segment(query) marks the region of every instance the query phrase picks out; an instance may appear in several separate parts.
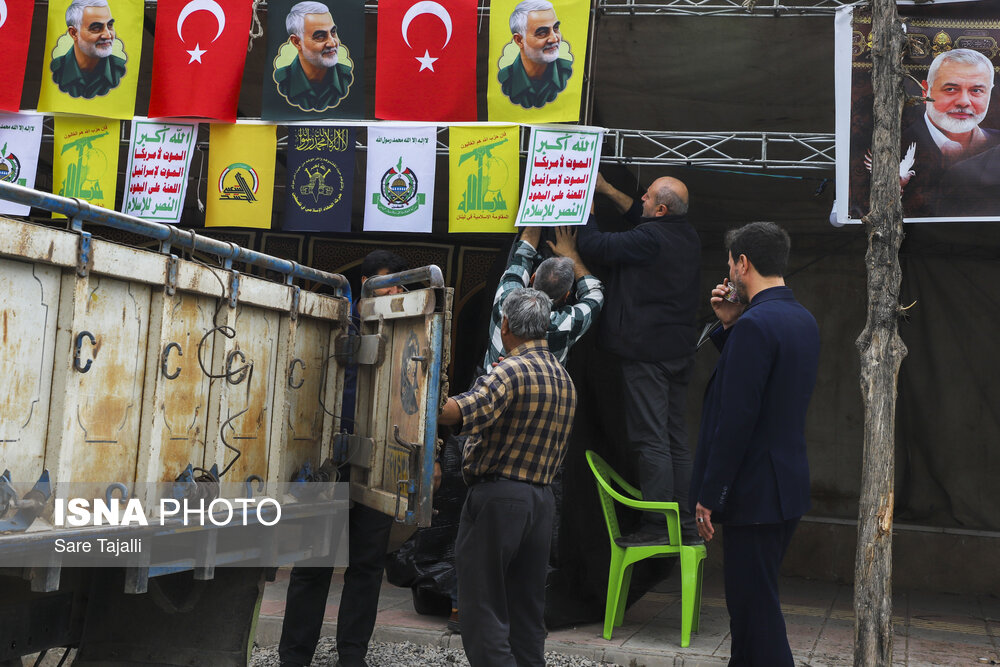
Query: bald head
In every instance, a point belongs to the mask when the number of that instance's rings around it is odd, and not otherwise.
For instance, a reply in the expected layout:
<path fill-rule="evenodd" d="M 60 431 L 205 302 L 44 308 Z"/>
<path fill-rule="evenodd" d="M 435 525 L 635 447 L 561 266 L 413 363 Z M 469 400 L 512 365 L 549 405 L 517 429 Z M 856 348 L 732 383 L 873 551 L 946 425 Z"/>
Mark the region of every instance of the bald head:
<path fill-rule="evenodd" d="M 643 207 L 643 217 L 657 217 L 665 215 L 682 215 L 687 213 L 688 207 L 688 191 L 684 183 L 672 177 L 661 177 L 653 182 L 642 197 Z"/>

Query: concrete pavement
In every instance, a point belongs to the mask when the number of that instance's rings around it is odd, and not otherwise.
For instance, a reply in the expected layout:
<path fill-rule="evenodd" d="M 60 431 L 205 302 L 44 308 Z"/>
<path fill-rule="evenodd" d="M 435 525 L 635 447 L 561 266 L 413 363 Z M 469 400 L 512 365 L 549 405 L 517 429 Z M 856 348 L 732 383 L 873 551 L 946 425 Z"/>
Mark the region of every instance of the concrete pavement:
<path fill-rule="evenodd" d="M 616 629 L 610 642 L 603 639 L 601 622 L 551 631 L 545 649 L 635 667 L 726 665 L 729 655 L 728 621 L 720 574 L 708 570 L 705 578 L 700 633 L 693 636 L 689 648 L 680 648 L 680 615 L 679 580 L 676 572 L 627 610 L 623 626 Z M 987 594 L 972 596 L 897 591 L 894 597 L 894 664 L 899 666 L 1000 664 L 1000 598 Z M 853 665 L 853 586 L 783 577 L 781 592 L 790 644 L 797 663 L 813 667 Z M 418 615 L 413 610 L 410 591 L 383 584 L 375 641 L 404 641 L 455 648 L 461 646 L 461 637 L 446 632 L 446 618 Z M 266 586 L 256 642 L 264 647 L 278 642 L 289 570 L 280 570 L 276 581 Z M 330 591 L 323 633 L 334 633 L 342 578 L 339 569 Z"/>

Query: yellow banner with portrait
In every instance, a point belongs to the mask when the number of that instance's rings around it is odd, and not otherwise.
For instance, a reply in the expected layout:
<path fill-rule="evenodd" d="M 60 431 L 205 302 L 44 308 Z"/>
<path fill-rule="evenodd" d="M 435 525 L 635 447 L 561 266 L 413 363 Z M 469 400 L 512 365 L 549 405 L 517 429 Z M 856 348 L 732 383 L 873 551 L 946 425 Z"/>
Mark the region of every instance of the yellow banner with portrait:
<path fill-rule="evenodd" d="M 38 110 L 48 112 L 62 112 L 131 120 L 134 114 L 143 31 L 144 0 L 60 0 L 48 4 L 47 36 L 44 54 Z"/>
<path fill-rule="evenodd" d="M 449 232 L 513 232 L 519 194 L 519 125 L 453 126 L 449 130 Z"/>
<path fill-rule="evenodd" d="M 533 123 L 560 121 L 579 122 L 583 81 L 585 70 L 590 4 L 581 0 L 522 0 L 499 0 L 491 3 L 487 90 L 488 116 L 490 121 Z"/>
<path fill-rule="evenodd" d="M 275 126 L 256 124 L 212 124 L 210 129 L 209 152 L 209 175 L 206 199 L 206 227 L 226 226 L 239 227 L 270 228 L 271 224 L 277 142 Z"/>
<path fill-rule="evenodd" d="M 120 121 L 101 118 L 55 116 L 54 124 L 53 192 L 61 196 L 82 199 L 94 205 L 114 210 L 117 182 L 120 139 Z"/>

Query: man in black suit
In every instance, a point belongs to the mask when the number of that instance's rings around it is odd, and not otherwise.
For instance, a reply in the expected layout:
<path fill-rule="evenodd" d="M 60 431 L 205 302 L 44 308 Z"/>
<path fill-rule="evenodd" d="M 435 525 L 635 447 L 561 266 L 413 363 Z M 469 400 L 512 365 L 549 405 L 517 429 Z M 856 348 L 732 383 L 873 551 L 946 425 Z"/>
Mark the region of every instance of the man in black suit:
<path fill-rule="evenodd" d="M 1000 131 L 978 127 L 987 115 L 994 78 L 994 70 L 991 61 L 981 53 L 968 49 L 954 49 L 936 56 L 929 69 L 926 80 L 922 82 L 923 95 L 933 100 L 925 103 L 925 113 L 922 118 L 905 129 L 902 135 L 902 149 L 904 154 L 912 143 L 916 145 L 915 161 L 912 167 L 913 175 L 905 183 L 902 199 L 905 218 L 938 216 L 939 184 L 946 170 L 960 160 L 967 159 L 1000 142 Z"/>
<path fill-rule="evenodd" d="M 796 301 L 783 279 L 790 246 L 788 234 L 774 223 L 756 222 L 731 231 L 725 236 L 729 254 L 729 280 L 735 287 L 739 304 L 726 299 L 728 285 L 720 284 L 712 291 L 711 304 L 723 325 L 711 335 L 721 354 L 705 395 L 690 494 L 699 532 L 707 542 L 714 537 L 714 522 L 726 525 L 723 544 L 725 588 L 732 638 L 730 666 L 794 667 L 778 596 L 777 578 L 780 565 L 799 518 L 810 508 L 809 472 L 804 432 L 806 412 L 816 379 L 819 349 L 819 331 L 814 317 Z"/>
<path fill-rule="evenodd" d="M 577 237 L 577 248 L 588 265 L 601 264 L 609 269 L 604 310 L 598 324 L 598 345 L 619 362 L 624 382 L 624 420 L 631 448 L 638 461 L 639 485 L 645 501 L 677 501 L 681 508 L 683 543 L 700 542 L 692 516 L 687 512 L 691 462 L 685 422 L 685 406 L 697 335 L 695 323 L 699 292 L 701 241 L 687 217 L 688 191 L 683 182 L 666 176 L 655 180 L 639 201 L 609 185 L 598 173 L 596 191 L 608 196 L 634 227 L 624 232 L 599 232 L 593 215 Z M 617 540 L 622 547 L 669 543 L 666 520 L 662 513 L 644 512 L 640 529 Z"/>

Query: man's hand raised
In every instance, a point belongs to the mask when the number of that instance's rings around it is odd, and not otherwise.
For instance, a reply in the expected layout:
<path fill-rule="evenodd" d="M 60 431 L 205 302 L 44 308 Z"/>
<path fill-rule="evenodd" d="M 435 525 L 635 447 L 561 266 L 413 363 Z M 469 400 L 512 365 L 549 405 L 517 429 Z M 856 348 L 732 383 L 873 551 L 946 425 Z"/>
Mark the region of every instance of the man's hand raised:
<path fill-rule="evenodd" d="M 537 251 L 538 249 L 541 233 L 541 228 L 537 226 L 530 226 L 526 227 L 522 227 L 521 232 L 520 239 L 528 243 Z"/>
<path fill-rule="evenodd" d="M 573 227 L 567 226 L 554 227 L 556 242 L 547 241 L 550 248 L 555 255 L 562 257 L 568 257 L 576 261 L 578 257 L 576 242 L 577 232 Z"/>

